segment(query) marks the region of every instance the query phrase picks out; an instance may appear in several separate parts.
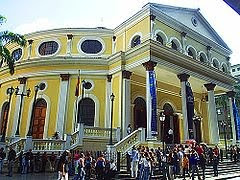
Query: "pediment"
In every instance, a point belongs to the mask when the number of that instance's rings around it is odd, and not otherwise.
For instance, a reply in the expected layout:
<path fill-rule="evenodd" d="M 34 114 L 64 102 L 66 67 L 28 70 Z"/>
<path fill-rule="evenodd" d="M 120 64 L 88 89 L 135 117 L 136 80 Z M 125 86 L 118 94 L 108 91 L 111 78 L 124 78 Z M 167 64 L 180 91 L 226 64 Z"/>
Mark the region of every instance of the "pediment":
<path fill-rule="evenodd" d="M 153 3 L 152 5 L 150 6 L 165 14 L 169 17 L 172 18 L 177 21 L 186 26 L 192 30 L 211 40 L 215 42 L 221 46 L 229 50 L 231 49 L 227 46 L 227 45 L 217 33 L 211 26 L 203 16 L 200 12 L 200 9 L 194 9 L 178 7 L 171 6 L 158 4 Z"/>

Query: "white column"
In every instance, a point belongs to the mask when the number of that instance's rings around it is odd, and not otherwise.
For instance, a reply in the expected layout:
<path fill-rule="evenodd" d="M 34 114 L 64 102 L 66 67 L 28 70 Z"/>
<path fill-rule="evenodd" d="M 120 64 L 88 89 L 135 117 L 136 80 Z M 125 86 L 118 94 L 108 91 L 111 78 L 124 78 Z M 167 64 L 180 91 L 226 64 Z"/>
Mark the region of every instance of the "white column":
<path fill-rule="evenodd" d="M 152 136 L 151 129 L 152 112 L 152 106 L 150 90 L 149 75 L 149 71 L 153 71 L 155 66 L 156 66 L 156 63 L 151 61 L 147 61 L 149 62 L 145 62 L 143 65 L 146 69 L 146 102 L 147 124 L 147 134 L 146 138 L 149 140 L 151 140 L 156 139 Z"/>
<path fill-rule="evenodd" d="M 236 144 L 236 132 L 235 121 L 233 111 L 233 104 L 232 104 L 235 100 L 234 95 L 235 97 L 235 93 L 234 91 L 231 91 L 227 92 L 227 94 L 228 98 L 229 96 L 229 100 L 230 114 L 231 122 L 232 134 L 233 138 L 232 143 L 235 144 Z"/>
<path fill-rule="evenodd" d="M 181 35 L 182 51 L 183 54 L 187 54 L 186 49 L 186 34 L 188 33 L 182 32 Z"/>
<path fill-rule="evenodd" d="M 68 90 L 69 78 L 69 74 L 61 74 L 60 76 L 61 78 L 59 94 L 58 106 L 57 117 L 57 123 L 56 132 L 57 130 L 60 134 L 60 137 L 63 137 L 64 133 L 65 121 L 67 105 Z"/>
<path fill-rule="evenodd" d="M 73 35 L 71 34 L 67 34 L 67 50 L 66 48 L 67 52 L 66 51 L 67 55 L 71 56 L 72 46 L 72 41 Z"/>
<path fill-rule="evenodd" d="M 150 36 L 153 41 L 154 37 L 154 29 L 155 21 L 154 23 L 156 16 L 152 15 L 150 15 L 151 25 L 151 29 Z"/>
<path fill-rule="evenodd" d="M 123 103 L 122 101 L 123 107 L 122 115 L 123 121 L 123 136 L 124 138 L 127 134 L 127 128 L 130 123 L 131 115 L 131 96 L 130 81 L 130 77 L 132 73 L 129 71 L 124 70 L 122 73 L 123 81 L 123 98 L 122 96 Z"/>
<path fill-rule="evenodd" d="M 12 129 L 12 136 L 15 136 L 17 129 L 19 116 L 20 106 L 21 97 L 20 96 L 16 96 L 16 102 L 14 115 L 14 119 Z M 19 93 L 22 93 L 25 89 L 26 82 L 27 78 L 23 77 L 24 78 L 19 78 L 18 80 L 20 83 L 19 87 L 18 85 L 19 91 Z M 22 103 L 22 109 L 24 105 L 24 103 L 23 101 Z M 21 123 L 20 121 L 19 128 L 21 127 Z M 24 113 L 21 113 L 21 117 L 22 115 Z M 20 120 L 22 119 L 20 116 Z M 24 99 L 22 100 L 24 101 Z M 20 134 L 20 131 L 19 132 Z"/>
<path fill-rule="evenodd" d="M 187 140 L 188 138 L 189 140 L 189 133 L 188 124 L 187 109 L 186 92 L 186 82 L 187 82 L 189 77 L 191 77 L 187 74 L 184 73 L 182 74 L 177 75 L 180 80 L 181 84 L 181 94 L 182 106 L 183 122 L 183 131 L 182 129 L 183 135 L 183 141 Z"/>
<path fill-rule="evenodd" d="M 29 45 L 28 48 L 28 54 L 27 59 L 30 59 L 31 58 L 32 46 L 33 40 L 28 40 Z"/>
<path fill-rule="evenodd" d="M 105 108 L 106 106 L 105 115 L 105 128 L 110 128 L 110 120 L 111 114 L 109 113 L 111 113 L 110 109 L 111 107 L 111 103 L 110 96 L 112 92 L 111 83 L 112 75 L 107 75 L 106 90 L 106 103 Z"/>
<path fill-rule="evenodd" d="M 210 144 L 218 144 L 219 142 L 219 131 L 217 118 L 216 107 L 214 93 L 214 89 L 216 85 L 217 84 L 210 83 L 209 84 L 205 84 L 203 85 L 207 88 L 208 94 L 208 122 L 209 138 Z"/>
<path fill-rule="evenodd" d="M 208 64 L 211 64 L 211 56 L 212 58 L 211 51 L 212 47 L 211 46 L 207 46 L 207 52 Z"/>
<path fill-rule="evenodd" d="M 113 55 L 116 51 L 116 36 L 113 36 L 112 41 L 113 46 L 112 49 L 112 53 Z"/>

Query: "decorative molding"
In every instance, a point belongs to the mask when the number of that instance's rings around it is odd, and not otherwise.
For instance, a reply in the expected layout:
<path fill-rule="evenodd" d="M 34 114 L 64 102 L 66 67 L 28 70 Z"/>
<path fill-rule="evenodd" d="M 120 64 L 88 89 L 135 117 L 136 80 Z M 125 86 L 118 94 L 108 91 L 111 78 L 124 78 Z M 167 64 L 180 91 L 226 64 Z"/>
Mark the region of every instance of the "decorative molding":
<path fill-rule="evenodd" d="M 107 81 L 110 82 L 111 82 L 112 79 L 112 75 L 107 75 Z"/>
<path fill-rule="evenodd" d="M 67 36 L 68 40 L 72 40 L 73 36 L 72 34 L 67 34 Z"/>
<path fill-rule="evenodd" d="M 236 93 L 235 91 L 229 91 L 225 94 L 230 98 L 234 98 Z"/>
<path fill-rule="evenodd" d="M 125 79 L 130 79 L 130 78 L 132 74 L 132 72 L 125 70 L 123 70 L 122 73 L 122 77 Z"/>
<path fill-rule="evenodd" d="M 70 76 L 70 74 L 60 74 L 61 80 L 64 81 L 68 81 Z"/>
<path fill-rule="evenodd" d="M 181 36 L 185 38 L 187 34 L 186 32 L 181 32 Z"/>
<path fill-rule="evenodd" d="M 152 14 L 150 16 L 150 20 L 153 21 L 156 19 L 156 16 Z"/>
<path fill-rule="evenodd" d="M 28 77 L 21 77 L 23 78 L 18 78 L 18 80 L 20 83 L 21 84 L 26 84 L 27 78 Z"/>
<path fill-rule="evenodd" d="M 191 76 L 189 74 L 183 73 L 182 74 L 178 74 L 177 76 L 180 80 L 180 82 L 184 82 L 189 80 L 187 79 Z"/>
<path fill-rule="evenodd" d="M 30 44 L 31 46 L 34 40 L 30 39 L 28 41 L 29 46 Z"/>
<path fill-rule="evenodd" d="M 212 83 L 207 83 L 209 84 L 204 84 L 205 88 L 206 86 L 207 91 L 214 91 L 214 90 L 216 86 L 216 84 Z"/>
<path fill-rule="evenodd" d="M 154 67 L 158 64 L 157 63 L 152 61 L 148 61 L 148 62 L 143 63 L 143 65 L 146 69 L 146 71 L 154 71 Z"/>

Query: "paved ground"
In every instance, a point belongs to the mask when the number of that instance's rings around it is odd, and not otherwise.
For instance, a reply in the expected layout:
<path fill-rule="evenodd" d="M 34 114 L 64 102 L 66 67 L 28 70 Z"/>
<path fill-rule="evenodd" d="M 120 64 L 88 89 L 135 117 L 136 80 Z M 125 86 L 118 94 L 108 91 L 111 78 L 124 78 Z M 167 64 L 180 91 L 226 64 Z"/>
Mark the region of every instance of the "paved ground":
<path fill-rule="evenodd" d="M 0 174 L 0 180 L 57 180 L 57 173 L 37 173 L 33 174 L 13 174 L 13 176 L 11 177 L 6 176 L 6 174 Z"/>

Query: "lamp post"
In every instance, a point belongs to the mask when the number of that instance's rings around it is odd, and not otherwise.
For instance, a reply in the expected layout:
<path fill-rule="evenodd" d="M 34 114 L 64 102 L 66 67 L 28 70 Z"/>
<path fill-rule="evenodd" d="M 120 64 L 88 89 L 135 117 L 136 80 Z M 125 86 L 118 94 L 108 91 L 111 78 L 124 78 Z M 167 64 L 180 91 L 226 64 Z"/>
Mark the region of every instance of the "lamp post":
<path fill-rule="evenodd" d="M 113 93 L 110 95 L 111 105 L 111 125 L 110 134 L 110 138 L 109 145 L 113 145 L 112 137 L 113 123 L 113 105 L 114 99 L 115 97 Z"/>
<path fill-rule="evenodd" d="M 227 158 L 227 144 L 226 131 L 227 123 L 224 121 L 223 121 L 220 123 L 223 128 L 224 138 L 225 148 L 225 152 Z"/>
<path fill-rule="evenodd" d="M 10 108 L 11 99 L 14 92 L 14 88 L 13 87 L 9 87 L 11 88 L 8 88 L 6 93 L 7 93 L 8 96 L 9 94 L 9 98 L 8 105 L 7 103 L 8 108 L 6 116 L 6 121 L 4 125 L 3 133 L 1 138 L 1 142 L 5 142 L 6 131 L 8 122 L 8 119 Z"/>
<path fill-rule="evenodd" d="M 22 93 L 19 93 L 19 90 L 18 85 L 15 89 L 15 95 L 18 96 L 19 94 L 20 98 L 20 107 L 18 117 L 17 125 L 17 129 L 15 135 L 15 136 L 19 136 L 19 131 L 20 121 L 22 109 L 23 97 L 25 96 L 29 97 L 31 92 L 30 88 L 25 92 L 22 91 Z"/>
<path fill-rule="evenodd" d="M 33 104 L 32 107 L 31 115 L 29 129 L 27 135 L 28 136 L 32 136 L 33 128 L 34 113 L 34 111 L 36 103 L 37 94 L 39 90 L 39 85 L 35 85 L 34 90 L 35 91 Z"/>
<path fill-rule="evenodd" d="M 164 142 L 165 144 L 164 135 L 164 129 L 165 127 L 164 126 L 165 116 L 163 112 L 161 112 L 159 118 L 159 119 L 162 123 L 162 132 L 161 130 L 162 134 L 162 144 L 163 151 L 164 153 L 165 149 Z"/>

